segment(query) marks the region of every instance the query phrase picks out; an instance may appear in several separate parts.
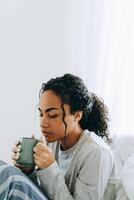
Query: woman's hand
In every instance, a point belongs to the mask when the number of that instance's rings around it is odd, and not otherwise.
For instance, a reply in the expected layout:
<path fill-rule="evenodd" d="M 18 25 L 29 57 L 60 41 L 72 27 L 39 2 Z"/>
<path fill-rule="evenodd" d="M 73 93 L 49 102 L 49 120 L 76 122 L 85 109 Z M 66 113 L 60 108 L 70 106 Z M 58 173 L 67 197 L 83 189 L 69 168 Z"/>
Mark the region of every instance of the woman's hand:
<path fill-rule="evenodd" d="M 12 153 L 11 158 L 13 162 L 14 165 L 16 166 L 17 165 L 16 160 L 20 159 L 19 158 L 20 146 L 20 142 L 18 141 L 16 141 L 12 149 Z"/>
<path fill-rule="evenodd" d="M 39 169 L 43 169 L 49 166 L 56 161 L 55 160 L 55 159 L 52 149 L 47 146 L 46 143 L 44 136 L 42 136 L 41 141 L 37 143 L 37 144 L 34 148 L 34 161 Z"/>
<path fill-rule="evenodd" d="M 16 141 L 12 149 L 12 153 L 11 158 L 14 165 L 18 168 L 24 173 L 28 175 L 29 174 L 33 172 L 35 168 L 36 167 L 31 167 L 22 165 L 15 162 L 19 159 L 19 153 L 21 149 L 20 142 L 18 141 Z"/>

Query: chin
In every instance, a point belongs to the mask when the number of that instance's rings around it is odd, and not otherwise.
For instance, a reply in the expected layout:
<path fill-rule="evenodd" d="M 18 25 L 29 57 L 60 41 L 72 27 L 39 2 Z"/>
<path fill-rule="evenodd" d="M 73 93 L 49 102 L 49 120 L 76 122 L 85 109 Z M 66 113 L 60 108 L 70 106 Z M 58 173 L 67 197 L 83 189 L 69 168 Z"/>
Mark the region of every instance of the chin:
<path fill-rule="evenodd" d="M 45 138 L 48 143 L 52 143 L 56 141 L 56 140 L 53 139 L 48 137 L 45 137 Z"/>

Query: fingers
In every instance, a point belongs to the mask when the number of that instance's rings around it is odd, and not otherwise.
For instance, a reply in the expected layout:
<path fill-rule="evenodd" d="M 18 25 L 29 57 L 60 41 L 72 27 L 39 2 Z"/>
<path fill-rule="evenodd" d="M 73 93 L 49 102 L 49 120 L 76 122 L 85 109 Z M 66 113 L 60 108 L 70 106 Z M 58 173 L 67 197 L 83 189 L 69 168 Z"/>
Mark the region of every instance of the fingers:
<path fill-rule="evenodd" d="M 40 140 L 36 145 L 34 148 L 34 150 L 35 152 L 40 150 L 41 151 L 47 151 L 49 148 L 47 146 L 45 138 L 42 134 L 41 136 L 41 139 Z M 37 149 L 38 149 L 38 150 L 37 151 Z"/>
<path fill-rule="evenodd" d="M 19 159 L 19 152 L 17 153 L 13 153 L 11 157 L 12 160 L 15 161 Z"/>
<path fill-rule="evenodd" d="M 51 149 L 48 150 L 48 148 L 46 145 L 47 149 L 47 151 L 44 147 L 44 151 L 40 150 L 39 148 L 35 147 L 35 152 L 33 156 L 34 156 L 34 161 L 36 165 L 39 169 L 42 169 L 47 167 L 52 164 L 55 160 L 53 153 Z"/>
<path fill-rule="evenodd" d="M 36 166 L 38 166 L 38 168 L 42 169 L 48 167 L 50 165 L 48 160 L 44 158 L 43 159 L 36 157 L 38 158 L 34 158 L 34 163 L 35 161 Z"/>
<path fill-rule="evenodd" d="M 16 140 L 18 141 L 15 141 L 15 145 L 18 146 L 20 144 L 20 140 Z"/>
<path fill-rule="evenodd" d="M 47 144 L 45 137 L 44 137 L 42 133 L 41 138 L 41 142 L 45 144 Z"/>
<path fill-rule="evenodd" d="M 44 144 L 42 142 L 38 142 L 36 146 L 34 147 L 33 151 L 37 154 L 42 154 L 44 152 L 49 153 L 49 147 L 48 147 Z"/>
<path fill-rule="evenodd" d="M 35 138 L 35 134 L 34 132 L 31 136 L 31 138 Z"/>
<path fill-rule="evenodd" d="M 21 146 L 19 144 L 18 146 L 14 145 L 12 149 L 12 152 L 15 153 L 20 152 L 21 148 Z"/>
<path fill-rule="evenodd" d="M 19 153 L 21 150 L 20 141 L 17 140 L 14 145 L 12 149 L 12 153 L 11 158 L 13 162 L 14 165 L 16 161 L 17 160 L 19 159 Z"/>

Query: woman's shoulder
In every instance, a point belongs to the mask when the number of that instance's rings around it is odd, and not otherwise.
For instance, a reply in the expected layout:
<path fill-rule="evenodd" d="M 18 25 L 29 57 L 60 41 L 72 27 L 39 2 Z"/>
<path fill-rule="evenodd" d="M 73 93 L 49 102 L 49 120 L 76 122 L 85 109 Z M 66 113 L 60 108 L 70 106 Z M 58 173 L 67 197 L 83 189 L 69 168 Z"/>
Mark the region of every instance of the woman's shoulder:
<path fill-rule="evenodd" d="M 106 145 L 100 137 L 100 139 L 97 137 L 92 133 L 88 131 L 84 131 L 79 140 L 76 146 L 74 154 L 75 159 L 86 160 L 84 159 L 90 158 L 93 156 L 91 155 L 96 155 L 98 157 L 105 156 L 105 155 L 109 157 L 112 157 L 112 154 L 110 149 L 107 144 Z"/>
<path fill-rule="evenodd" d="M 86 130 L 87 131 L 84 131 L 83 137 L 82 139 L 85 144 L 84 146 L 86 145 L 88 149 L 99 149 L 111 151 L 110 147 L 108 145 L 103 139 L 98 136 L 93 132 L 90 132 Z"/>
<path fill-rule="evenodd" d="M 83 131 L 83 132 L 76 145 L 75 152 L 75 153 L 80 156 L 85 157 L 90 154 L 94 152 L 99 153 L 104 153 L 105 155 L 105 151 L 106 152 L 111 155 L 111 150 L 104 140 L 102 139 L 94 133 L 92 132 L 88 132 L 90 131 L 87 130 Z M 48 146 L 52 149 L 55 154 L 56 157 L 58 150 L 59 152 L 59 146 L 60 146 L 59 142 L 55 142 L 53 143 L 49 143 Z"/>

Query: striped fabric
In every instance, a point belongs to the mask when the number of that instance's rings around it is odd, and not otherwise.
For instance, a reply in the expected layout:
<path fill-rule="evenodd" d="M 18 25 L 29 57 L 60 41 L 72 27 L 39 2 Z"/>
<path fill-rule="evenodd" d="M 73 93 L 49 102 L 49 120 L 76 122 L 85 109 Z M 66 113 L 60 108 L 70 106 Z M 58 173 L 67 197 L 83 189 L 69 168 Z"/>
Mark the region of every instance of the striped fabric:
<path fill-rule="evenodd" d="M 0 162 L 0 200 L 48 200 L 39 190 L 21 171 L 17 168 L 6 164 L 1 161 Z"/>

